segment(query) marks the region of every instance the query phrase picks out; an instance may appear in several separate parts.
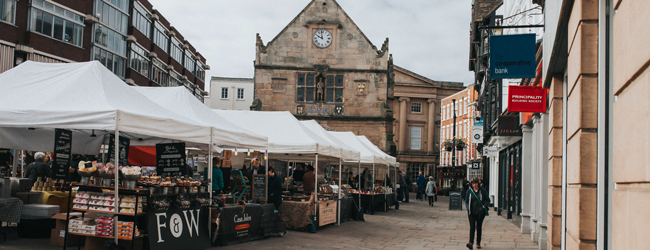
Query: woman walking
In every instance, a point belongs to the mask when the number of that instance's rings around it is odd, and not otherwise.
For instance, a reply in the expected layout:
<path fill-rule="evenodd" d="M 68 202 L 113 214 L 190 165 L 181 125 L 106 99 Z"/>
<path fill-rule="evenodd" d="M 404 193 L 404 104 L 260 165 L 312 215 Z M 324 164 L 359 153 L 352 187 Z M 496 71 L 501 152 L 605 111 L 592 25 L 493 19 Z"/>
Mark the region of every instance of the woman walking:
<path fill-rule="evenodd" d="M 484 220 L 487 213 L 488 205 L 490 202 L 489 195 L 485 189 L 479 186 L 479 178 L 476 177 L 472 179 L 469 190 L 466 193 L 465 201 L 468 212 L 468 217 L 470 225 L 470 236 L 469 243 L 466 244 L 467 248 L 473 249 L 474 236 L 476 231 L 476 246 L 479 250 L 481 247 L 482 225 Z"/>
<path fill-rule="evenodd" d="M 437 188 L 434 179 L 433 181 L 433 176 L 429 176 L 429 180 L 427 184 L 426 185 L 426 194 L 428 197 L 429 204 L 430 206 L 434 206 L 434 198 L 437 192 Z"/>

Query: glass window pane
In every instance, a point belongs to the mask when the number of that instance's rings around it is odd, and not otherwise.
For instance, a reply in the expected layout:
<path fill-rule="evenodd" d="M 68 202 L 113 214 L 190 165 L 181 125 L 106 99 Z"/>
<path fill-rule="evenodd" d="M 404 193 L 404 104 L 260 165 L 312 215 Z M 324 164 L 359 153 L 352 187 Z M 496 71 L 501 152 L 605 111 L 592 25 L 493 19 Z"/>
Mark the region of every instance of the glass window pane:
<path fill-rule="evenodd" d="M 115 64 L 114 68 L 115 74 L 119 76 L 124 77 L 124 59 L 116 56 L 115 59 Z"/>
<path fill-rule="evenodd" d="M 114 8 L 110 7 L 109 9 L 108 20 L 108 25 L 113 28 L 116 27 L 115 21 L 116 22 L 115 16 L 116 14 L 116 10 Z"/>
<path fill-rule="evenodd" d="M 343 87 L 343 75 L 337 75 L 336 78 L 336 86 L 339 87 Z"/>
<path fill-rule="evenodd" d="M 306 101 L 309 102 L 313 102 L 314 100 L 314 89 L 312 86 L 311 88 L 307 88 L 306 91 Z M 313 81 L 313 77 L 312 75 L 312 79 Z M 312 84 L 313 86 L 313 82 L 312 80 Z"/>
<path fill-rule="evenodd" d="M 333 102 L 334 100 L 334 89 L 330 88 L 329 87 L 326 91 L 326 101 L 329 102 Z"/>
<path fill-rule="evenodd" d="M 111 53 L 107 53 L 107 61 L 105 66 L 110 70 L 113 71 L 113 54 Z"/>
<path fill-rule="evenodd" d="M 95 46 L 94 51 L 95 49 L 94 60 L 98 60 L 99 61 L 101 56 L 100 53 L 100 49 L 96 47 Z"/>
<path fill-rule="evenodd" d="M 53 16 L 50 14 L 44 12 L 43 15 L 43 26 L 42 33 L 46 35 L 51 36 L 52 34 L 52 28 Z"/>
<path fill-rule="evenodd" d="M 128 25 L 128 16 L 126 15 L 122 15 L 122 33 L 127 33 Z M 148 34 L 144 34 L 147 36 L 148 38 Z"/>
<path fill-rule="evenodd" d="M 65 25 L 64 36 L 63 40 L 66 42 L 73 43 L 74 37 L 74 25 L 72 22 L 66 21 Z"/>
<path fill-rule="evenodd" d="M 103 14 L 102 16 L 103 2 L 101 0 L 97 0 L 96 3 L 96 7 L 95 16 L 100 18 L 100 21 L 103 22 Z"/>
<path fill-rule="evenodd" d="M 307 86 L 314 86 L 314 75 L 307 75 Z"/>
<path fill-rule="evenodd" d="M 63 19 L 62 19 L 58 17 L 54 17 L 54 26 L 53 37 L 56 39 L 62 40 L 63 38 Z"/>
<path fill-rule="evenodd" d="M 343 89 L 338 88 L 337 90 L 336 88 L 335 94 L 336 92 L 336 97 L 335 101 L 338 102 L 343 102 L 342 95 Z"/>
<path fill-rule="evenodd" d="M 32 5 L 42 7 L 43 5 L 43 0 L 33 0 L 32 3 Z"/>
<path fill-rule="evenodd" d="M 304 95 L 305 89 L 301 87 L 297 89 L 297 101 L 302 101 L 300 102 L 304 101 Z"/>
<path fill-rule="evenodd" d="M 305 84 L 305 75 L 303 74 L 299 74 L 298 77 L 298 86 L 304 86 Z"/>
<path fill-rule="evenodd" d="M 43 8 L 47 10 L 53 11 L 54 7 L 54 5 L 51 5 L 53 4 L 47 2 L 43 2 Z"/>
<path fill-rule="evenodd" d="M 110 6 L 104 4 L 102 10 L 102 20 L 101 22 L 107 25 L 109 24 L 109 16 Z"/>
<path fill-rule="evenodd" d="M 106 52 L 105 50 L 101 50 L 100 58 L 100 62 L 105 65 L 106 65 Z"/>
<path fill-rule="evenodd" d="M 66 11 L 65 14 L 66 18 L 68 18 L 72 20 L 78 20 L 74 17 L 77 16 L 73 13 L 69 11 Z"/>
<path fill-rule="evenodd" d="M 74 25 L 74 30 L 73 43 L 79 46 L 83 45 L 82 44 L 82 39 L 83 27 L 79 25 Z"/>
<path fill-rule="evenodd" d="M 334 76 L 332 75 L 328 75 L 327 78 L 327 86 L 329 87 L 334 86 Z"/>
<path fill-rule="evenodd" d="M 34 12 L 35 18 L 34 16 L 35 21 L 35 25 L 34 30 L 42 33 L 43 19 L 43 12 L 39 10 L 34 10 Z"/>
<path fill-rule="evenodd" d="M 55 13 L 61 15 L 62 17 L 65 13 L 64 9 L 60 8 L 55 6 Z"/>

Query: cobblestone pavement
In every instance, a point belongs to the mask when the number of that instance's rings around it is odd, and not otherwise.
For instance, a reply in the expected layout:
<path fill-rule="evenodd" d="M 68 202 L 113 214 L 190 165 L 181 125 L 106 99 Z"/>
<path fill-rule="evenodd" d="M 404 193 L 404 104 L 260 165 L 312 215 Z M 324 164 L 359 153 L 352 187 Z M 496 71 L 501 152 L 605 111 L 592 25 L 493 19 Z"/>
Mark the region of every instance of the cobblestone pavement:
<path fill-rule="evenodd" d="M 364 215 L 366 222 L 351 221 L 343 223 L 339 226 L 333 225 L 322 227 L 315 234 L 304 232 L 288 231 L 284 237 L 271 237 L 266 239 L 224 247 L 215 247 L 211 249 L 364 249 L 464 249 L 469 237 L 469 225 L 465 211 L 449 211 L 448 206 L 448 197 L 440 197 L 434 207 L 429 207 L 427 202 L 416 201 L 413 193 L 409 203 L 401 203 L 399 210 L 392 209 L 387 212 L 378 212 L 374 215 Z M 483 249 L 538 249 L 537 245 L 531 241 L 529 234 L 521 234 L 518 227 L 491 211 L 491 215 L 484 222 L 482 243 Z M 0 241 L 0 249 L 61 249 L 61 247 L 49 246 L 49 239 L 20 239 L 10 236 L 7 242 Z"/>

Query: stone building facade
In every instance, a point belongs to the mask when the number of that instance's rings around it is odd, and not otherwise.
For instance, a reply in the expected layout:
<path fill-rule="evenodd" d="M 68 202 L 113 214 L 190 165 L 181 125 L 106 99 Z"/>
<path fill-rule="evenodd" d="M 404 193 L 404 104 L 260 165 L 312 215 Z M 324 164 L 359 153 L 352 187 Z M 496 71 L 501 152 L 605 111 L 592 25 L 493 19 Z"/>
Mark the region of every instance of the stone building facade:
<path fill-rule="evenodd" d="M 399 135 L 395 135 L 400 123 L 397 116 L 400 98 L 415 94 L 414 98 L 422 98 L 423 112 L 428 112 L 429 105 L 428 100 L 439 101 L 443 96 L 462 90 L 462 83 L 447 83 L 434 81 L 393 65 L 387 38 L 379 48 L 370 41 L 335 0 L 313 0 L 274 38 L 265 45 L 260 35 L 257 36 L 255 65 L 255 100 L 250 109 L 269 111 L 289 111 L 301 120 L 315 119 L 326 129 L 334 131 L 351 131 L 358 135 L 363 135 L 384 151 L 395 155 L 404 148 L 397 146 Z M 424 163 L 437 163 L 437 148 L 429 148 L 425 146 L 409 157 L 398 158 L 399 162 L 418 156 L 417 161 Z M 412 121 L 421 120 L 425 123 L 429 121 L 428 117 L 423 116 Z M 422 145 L 430 144 L 438 140 L 422 140 Z M 439 111 L 437 105 L 431 106 Z"/>

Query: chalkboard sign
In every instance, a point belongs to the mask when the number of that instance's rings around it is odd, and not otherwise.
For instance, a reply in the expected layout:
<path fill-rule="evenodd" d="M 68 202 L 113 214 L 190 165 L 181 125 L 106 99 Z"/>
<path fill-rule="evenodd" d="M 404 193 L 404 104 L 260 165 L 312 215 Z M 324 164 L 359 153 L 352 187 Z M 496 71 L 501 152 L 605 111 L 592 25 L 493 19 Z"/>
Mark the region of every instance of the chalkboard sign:
<path fill-rule="evenodd" d="M 119 162 L 118 166 L 128 166 L 128 157 L 130 141 L 129 139 L 121 136 L 119 138 Z M 107 159 L 109 159 L 105 162 L 111 162 L 115 163 L 115 153 L 114 148 L 115 142 L 115 138 L 114 134 L 111 134 L 109 140 L 109 148 L 107 154 Z"/>
<path fill-rule="evenodd" d="M 267 187 L 266 180 L 266 175 L 253 175 L 252 177 L 253 181 L 252 186 L 252 197 L 255 202 L 257 200 L 266 201 L 266 197 L 267 193 L 266 188 Z"/>
<path fill-rule="evenodd" d="M 182 175 L 185 168 L 185 143 L 168 143 L 166 144 L 156 144 L 156 153 L 157 171 L 158 175 L 162 175 L 166 173 L 174 175 Z"/>
<path fill-rule="evenodd" d="M 67 179 L 68 174 L 71 160 L 71 153 L 72 133 L 70 130 L 60 129 L 55 129 L 54 147 L 53 156 L 54 158 L 52 164 L 52 179 Z"/>
<path fill-rule="evenodd" d="M 462 210 L 462 203 L 461 196 L 461 192 L 457 191 L 453 191 L 449 192 L 449 194 L 450 198 L 449 199 L 449 209 L 452 210 Z"/>

